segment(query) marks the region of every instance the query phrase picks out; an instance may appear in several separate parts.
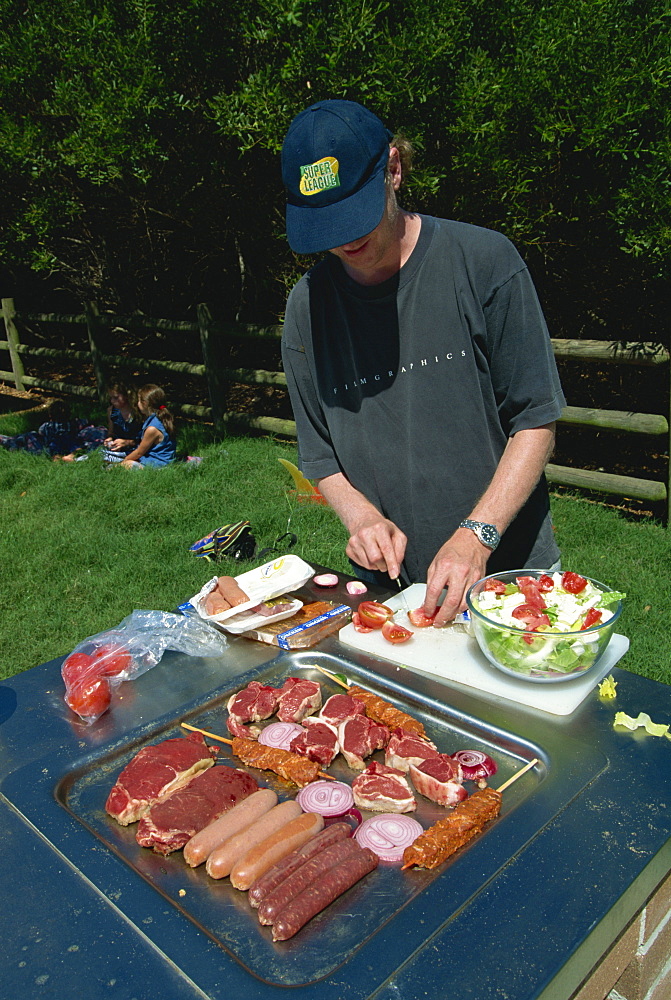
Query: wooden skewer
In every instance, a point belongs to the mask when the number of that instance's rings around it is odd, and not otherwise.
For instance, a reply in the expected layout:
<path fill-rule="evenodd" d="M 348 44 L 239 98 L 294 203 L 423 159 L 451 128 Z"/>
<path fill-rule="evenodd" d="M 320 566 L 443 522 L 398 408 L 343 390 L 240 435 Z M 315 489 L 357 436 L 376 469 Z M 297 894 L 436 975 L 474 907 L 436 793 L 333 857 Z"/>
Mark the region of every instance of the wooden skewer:
<path fill-rule="evenodd" d="M 497 790 L 501 793 L 525 773 L 539 763 L 538 759 L 534 758 L 502 784 Z"/>
<path fill-rule="evenodd" d="M 204 730 L 182 722 L 181 727 L 191 731 L 197 732 L 214 740 L 225 743 L 229 745 L 233 745 L 233 740 L 224 737 Z M 322 771 L 317 772 L 321 778 L 332 780 L 337 780 L 334 776 Z"/>
<path fill-rule="evenodd" d="M 315 669 L 316 669 L 333 681 L 341 686 L 347 690 L 350 686 L 348 682 L 344 682 L 337 677 L 333 674 L 325 669 L 317 665 L 311 665 Z"/>

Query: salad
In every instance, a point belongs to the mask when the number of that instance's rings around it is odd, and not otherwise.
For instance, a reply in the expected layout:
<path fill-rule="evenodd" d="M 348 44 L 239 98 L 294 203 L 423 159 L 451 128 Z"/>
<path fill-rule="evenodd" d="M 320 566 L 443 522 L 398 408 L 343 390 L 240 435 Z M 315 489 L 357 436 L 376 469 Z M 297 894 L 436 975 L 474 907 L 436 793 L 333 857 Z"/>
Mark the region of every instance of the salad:
<path fill-rule="evenodd" d="M 624 594 L 604 589 L 595 582 L 570 571 L 550 574 L 525 575 L 523 570 L 489 577 L 475 585 L 468 597 L 476 635 L 484 652 L 496 664 L 509 671 L 530 676 L 563 675 L 581 673 L 593 665 L 609 641 Z"/>

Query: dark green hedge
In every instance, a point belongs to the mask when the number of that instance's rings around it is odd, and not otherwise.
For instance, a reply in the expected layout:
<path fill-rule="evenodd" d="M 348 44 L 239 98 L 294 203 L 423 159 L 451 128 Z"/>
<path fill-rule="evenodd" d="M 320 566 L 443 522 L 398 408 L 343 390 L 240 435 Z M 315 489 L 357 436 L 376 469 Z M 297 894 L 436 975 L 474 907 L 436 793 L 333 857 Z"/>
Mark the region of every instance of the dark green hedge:
<path fill-rule="evenodd" d="M 501 229 L 514 240 L 533 269 L 556 335 L 668 339 L 668 307 L 665 300 L 671 238 L 671 13 L 667 0 L 506 0 L 226 0 L 173 0 L 169 5 L 140 0 L 72 0 L 54 5 L 50 0 L 0 0 L 0 250 L 6 266 L 3 295 L 33 271 L 78 298 L 93 296 L 110 309 L 182 316 L 204 298 L 221 317 L 263 322 L 281 313 L 287 288 L 308 262 L 291 256 L 283 237 L 283 206 L 278 153 L 288 121 L 304 106 L 326 96 L 361 100 L 415 142 L 419 156 L 406 196 L 406 206 Z"/>

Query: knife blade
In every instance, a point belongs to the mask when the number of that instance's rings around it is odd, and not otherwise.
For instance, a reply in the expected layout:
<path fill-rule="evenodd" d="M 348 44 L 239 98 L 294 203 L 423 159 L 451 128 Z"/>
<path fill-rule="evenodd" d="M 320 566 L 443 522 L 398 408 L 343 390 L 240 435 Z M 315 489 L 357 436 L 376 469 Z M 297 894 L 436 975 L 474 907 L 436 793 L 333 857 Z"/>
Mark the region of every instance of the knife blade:
<path fill-rule="evenodd" d="M 406 597 L 402 582 L 400 576 L 396 576 L 395 581 L 399 589 L 399 595 L 401 598 L 405 612 L 409 615 L 409 608 Z"/>

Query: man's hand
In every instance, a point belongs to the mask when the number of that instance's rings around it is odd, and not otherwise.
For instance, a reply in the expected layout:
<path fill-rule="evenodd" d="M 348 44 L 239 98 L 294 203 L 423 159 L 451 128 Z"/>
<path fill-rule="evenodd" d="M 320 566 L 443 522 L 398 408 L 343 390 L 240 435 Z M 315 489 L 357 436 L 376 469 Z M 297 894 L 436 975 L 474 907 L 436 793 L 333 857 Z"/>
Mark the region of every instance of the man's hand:
<path fill-rule="evenodd" d="M 399 575 L 407 543 L 406 535 L 392 522 L 375 511 L 371 515 L 354 526 L 346 548 L 346 555 L 359 565 L 370 570 L 386 571 L 392 579 L 396 579 Z"/>
<path fill-rule="evenodd" d="M 475 534 L 469 528 L 459 528 L 439 550 L 428 569 L 426 594 L 423 609 L 426 615 L 431 616 L 434 612 L 443 589 L 447 587 L 447 595 L 434 621 L 434 626 L 439 627 L 453 620 L 456 615 L 466 607 L 465 600 L 466 593 L 472 584 L 486 575 L 486 566 L 491 550 L 480 542 Z"/>

